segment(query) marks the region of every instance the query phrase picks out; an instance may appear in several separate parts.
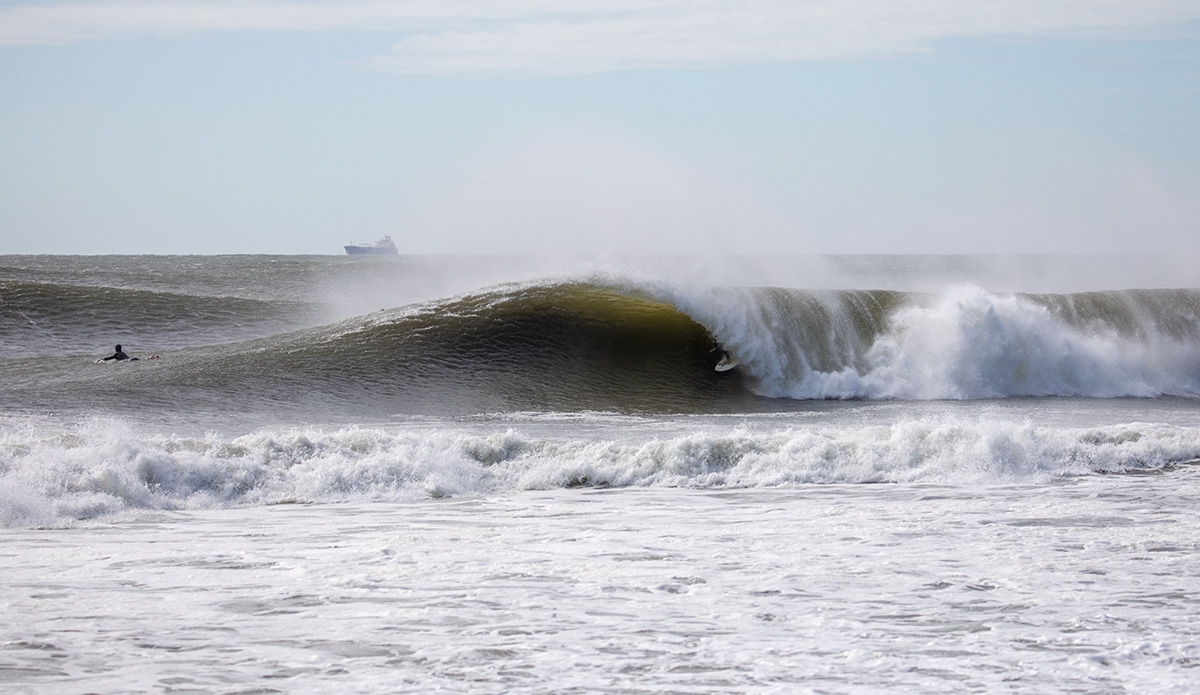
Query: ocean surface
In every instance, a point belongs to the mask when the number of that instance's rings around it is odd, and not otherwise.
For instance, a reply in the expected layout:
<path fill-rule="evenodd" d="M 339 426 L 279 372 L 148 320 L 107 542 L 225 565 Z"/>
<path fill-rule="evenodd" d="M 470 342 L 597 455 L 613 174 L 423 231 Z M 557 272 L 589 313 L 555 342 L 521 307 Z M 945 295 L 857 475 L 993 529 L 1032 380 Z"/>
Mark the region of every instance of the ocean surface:
<path fill-rule="evenodd" d="M 0 348 L 9 357 L 0 378 L 0 690 L 7 693 L 963 693 L 1194 693 L 1200 678 L 1200 258 L 1077 256 L 518 257 L 158 256 L 0 256 Z M 96 363 L 118 344 L 138 361 Z M 722 348 L 739 363 L 731 372 L 713 371 Z"/>

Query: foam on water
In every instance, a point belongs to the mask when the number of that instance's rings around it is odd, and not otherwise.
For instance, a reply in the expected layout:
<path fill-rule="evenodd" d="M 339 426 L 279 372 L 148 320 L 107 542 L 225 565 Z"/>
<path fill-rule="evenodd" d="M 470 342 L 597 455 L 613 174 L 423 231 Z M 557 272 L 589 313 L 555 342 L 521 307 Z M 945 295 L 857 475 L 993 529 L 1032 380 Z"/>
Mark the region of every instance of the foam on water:
<path fill-rule="evenodd" d="M 290 502 L 342 502 L 482 495 L 540 489 L 592 487 L 768 488 L 827 483 L 1036 483 L 1067 476 L 1150 470 L 1200 458 L 1200 429 L 1159 424 L 1061 428 L 989 419 L 942 416 L 863 426 L 707 427 L 669 433 L 612 432 L 612 436 L 530 435 L 515 427 L 478 432 L 448 427 L 393 431 L 369 428 L 264 430 L 238 437 L 149 435 L 112 420 L 92 420 L 60 435 L 13 427 L 0 433 L 0 522 L 10 526 L 57 524 L 138 509 L 197 509 Z"/>
<path fill-rule="evenodd" d="M 1200 478 L 1195 468 L 1150 477 L 1092 476 L 1052 485 L 947 486 L 911 485 L 808 486 L 789 490 L 557 490 L 480 498 L 335 505 L 282 505 L 141 515 L 97 528 L 0 530 L 5 556 L 0 591 L 9 620 L 0 621 L 0 676 L 11 693 L 257 692 L 390 694 L 400 691 L 520 695 L 551 692 L 736 694 L 1017 693 L 1193 693 L 1195 684 L 1200 518 L 1193 511 Z"/>

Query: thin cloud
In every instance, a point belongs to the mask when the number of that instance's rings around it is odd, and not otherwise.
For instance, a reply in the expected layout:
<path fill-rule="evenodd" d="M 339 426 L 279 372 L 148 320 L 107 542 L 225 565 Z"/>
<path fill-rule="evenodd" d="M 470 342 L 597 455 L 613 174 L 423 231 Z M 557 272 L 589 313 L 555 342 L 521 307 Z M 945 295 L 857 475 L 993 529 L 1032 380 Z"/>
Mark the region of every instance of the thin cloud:
<path fill-rule="evenodd" d="M 814 60 L 839 60 L 920 53 L 940 38 L 982 36 L 1053 36 L 1117 38 L 1195 34 L 1200 8 L 1193 0 L 1012 0 L 1003 3 L 954 0 L 915 0 L 911 2 L 823 0 L 748 0 L 741 2 L 681 2 L 677 0 L 589 0 L 567 3 L 545 0 L 494 0 L 490 2 L 419 0 L 408 2 L 282 2 L 108 1 L 86 1 L 0 6 L 0 45 L 66 44 L 149 35 L 160 36 L 230 32 L 382 32 L 398 36 L 388 53 L 360 61 L 374 70 L 404 74 L 504 73 L 573 74 L 629 69 L 697 68 Z"/>

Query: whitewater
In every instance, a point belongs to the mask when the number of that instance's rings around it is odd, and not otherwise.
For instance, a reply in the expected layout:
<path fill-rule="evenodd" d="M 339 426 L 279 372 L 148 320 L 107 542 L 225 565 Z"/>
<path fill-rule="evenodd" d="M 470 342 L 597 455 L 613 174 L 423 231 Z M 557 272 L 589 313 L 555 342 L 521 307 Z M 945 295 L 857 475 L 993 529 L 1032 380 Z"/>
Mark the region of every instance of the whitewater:
<path fill-rule="evenodd" d="M 883 689 L 924 692 L 1191 693 L 1200 656 L 1200 514 L 1200 272 L 1194 259 L 1079 257 L 455 258 L 0 256 L 0 347 L 13 356 L 0 378 L 0 682 L 7 693 L 318 692 L 876 693 Z M 94 364 L 118 342 L 139 362 Z M 740 361 L 731 373 L 712 371 L 721 349 Z"/>

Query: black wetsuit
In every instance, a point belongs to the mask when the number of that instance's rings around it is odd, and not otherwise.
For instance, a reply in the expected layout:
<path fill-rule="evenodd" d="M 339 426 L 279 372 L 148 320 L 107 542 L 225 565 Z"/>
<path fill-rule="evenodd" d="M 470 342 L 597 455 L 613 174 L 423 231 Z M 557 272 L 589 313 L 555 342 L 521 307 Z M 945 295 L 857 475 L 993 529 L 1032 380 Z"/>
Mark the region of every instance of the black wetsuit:
<path fill-rule="evenodd" d="M 107 357 L 101 359 L 104 361 L 108 361 L 112 360 L 121 361 L 131 361 L 137 358 L 130 358 L 123 350 L 119 350 L 114 355 Z"/>

